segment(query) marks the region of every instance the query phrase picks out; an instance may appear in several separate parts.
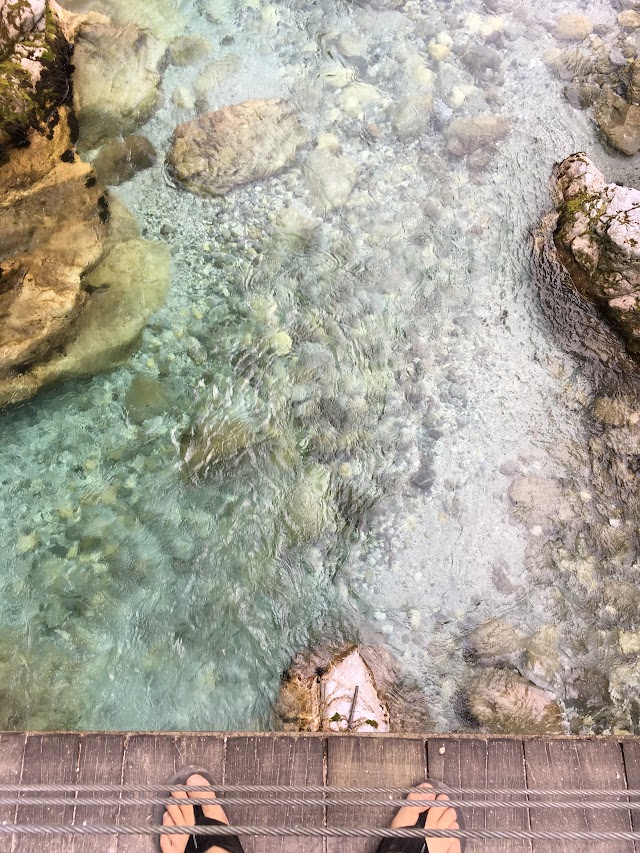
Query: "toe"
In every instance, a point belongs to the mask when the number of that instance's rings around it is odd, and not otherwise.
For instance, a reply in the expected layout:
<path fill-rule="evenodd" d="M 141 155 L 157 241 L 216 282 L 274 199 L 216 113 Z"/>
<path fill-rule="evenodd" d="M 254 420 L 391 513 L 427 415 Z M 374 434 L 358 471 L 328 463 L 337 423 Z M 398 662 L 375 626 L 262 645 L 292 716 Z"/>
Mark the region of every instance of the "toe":
<path fill-rule="evenodd" d="M 425 806 L 403 806 L 398 810 L 391 823 L 392 828 L 410 827 L 414 826 L 420 813 L 424 812 L 429 807 Z M 434 800 L 436 796 L 430 783 L 424 783 L 415 790 L 409 793 L 406 798 L 407 802 L 416 801 L 423 801 Z"/>
<path fill-rule="evenodd" d="M 184 853 L 187 845 L 189 836 L 185 835 L 164 835 L 160 837 L 160 845 L 162 853 Z M 165 826 L 176 826 L 176 823 L 167 810 L 163 813 L 162 824 Z"/>
<path fill-rule="evenodd" d="M 218 805 L 202 805 L 204 815 L 208 818 L 218 820 L 226 824 L 230 823 L 222 807 Z M 207 786 L 210 784 L 208 780 L 199 774 L 194 774 L 187 779 L 187 785 L 194 786 Z M 189 797 L 204 798 L 215 800 L 216 796 L 214 792 L 189 792 Z"/>

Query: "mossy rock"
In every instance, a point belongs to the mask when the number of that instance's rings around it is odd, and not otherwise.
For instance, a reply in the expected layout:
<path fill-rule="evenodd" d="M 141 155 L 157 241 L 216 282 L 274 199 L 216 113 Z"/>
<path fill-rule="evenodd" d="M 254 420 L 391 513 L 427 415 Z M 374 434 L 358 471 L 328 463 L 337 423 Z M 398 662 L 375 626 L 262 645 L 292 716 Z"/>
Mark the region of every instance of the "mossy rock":
<path fill-rule="evenodd" d="M 25 144 L 30 130 L 55 125 L 57 121 L 56 109 L 68 101 L 71 89 L 70 84 L 71 67 L 70 63 L 71 49 L 59 20 L 47 1 L 40 24 L 42 30 L 35 27 L 28 32 L 21 31 L 13 41 L 8 33 L 6 8 L 2 10 L 0 21 L 0 145 Z M 24 3 L 20 0 L 12 5 L 25 7 Z M 4 20 L 4 33 L 1 29 Z"/>

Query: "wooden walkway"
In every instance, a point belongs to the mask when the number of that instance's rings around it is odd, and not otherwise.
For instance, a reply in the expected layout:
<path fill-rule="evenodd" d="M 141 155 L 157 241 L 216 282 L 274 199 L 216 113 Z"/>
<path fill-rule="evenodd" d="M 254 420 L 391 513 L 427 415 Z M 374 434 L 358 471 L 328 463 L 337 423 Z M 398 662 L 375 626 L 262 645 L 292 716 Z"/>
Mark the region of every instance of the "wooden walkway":
<path fill-rule="evenodd" d="M 452 786 L 527 788 L 533 800 L 536 790 L 548 788 L 600 788 L 620 790 L 622 800 L 626 788 L 640 789 L 640 740 L 558 738 L 552 739 L 488 738 L 456 736 L 335 735 L 137 734 L 38 734 L 0 733 L 0 781 L 4 784 L 114 783 L 153 784 L 165 781 L 178 767 L 195 763 L 209 768 L 214 777 L 227 783 L 249 784 L 367 786 L 412 785 L 429 777 Z M 614 811 L 596 813 L 579 808 L 571 811 L 529 811 L 524 809 L 466 810 L 467 828 L 482 829 L 517 829 L 640 830 L 640 812 Z M 387 825 L 393 811 L 385 808 L 326 806 L 227 807 L 232 824 L 254 824 L 364 827 Z M 114 807 L 73 805 L 73 794 L 69 794 L 69 807 L 35 806 L 0 807 L 0 821 L 7 823 L 151 823 L 151 807 Z M 150 837 L 34 838 L 0 835 L 0 853 L 147 853 L 158 848 Z M 468 842 L 467 853 L 611 853 L 640 853 L 632 841 L 590 843 L 510 841 Z M 353 839 L 262 838 L 242 840 L 247 853 L 373 853 L 378 842 Z"/>

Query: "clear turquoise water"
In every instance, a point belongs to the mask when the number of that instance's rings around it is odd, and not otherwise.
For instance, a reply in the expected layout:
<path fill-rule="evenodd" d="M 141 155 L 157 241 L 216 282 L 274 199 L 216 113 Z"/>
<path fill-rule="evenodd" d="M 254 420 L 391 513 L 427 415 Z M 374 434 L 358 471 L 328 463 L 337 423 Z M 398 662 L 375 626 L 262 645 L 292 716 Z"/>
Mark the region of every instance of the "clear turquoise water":
<path fill-rule="evenodd" d="M 425 695 L 437 727 L 456 727 L 455 696 L 470 671 L 461 650 L 467 632 L 490 617 L 504 615 L 529 631 L 555 618 L 547 591 L 535 585 L 525 569 L 526 528 L 512 517 L 506 493 L 514 472 L 533 471 L 546 476 L 579 477 L 569 448 L 585 439 L 584 406 L 591 380 L 551 333 L 534 288 L 530 232 L 549 205 L 547 179 L 554 161 L 598 142 L 586 115 L 571 110 L 540 58 L 550 39 L 540 24 L 553 17 L 557 3 L 530 11 L 504 11 L 503 36 L 492 41 L 503 58 L 504 83 L 474 82 L 457 57 L 439 66 L 433 62 L 434 120 L 419 141 L 400 142 L 389 129 L 389 109 L 415 87 L 407 68 L 429 38 L 445 31 L 455 40 L 482 41 L 474 15 L 487 15 L 481 3 L 406 3 L 402 12 L 328 1 L 306 6 L 218 0 L 208 18 L 187 1 L 171 4 L 173 27 L 211 39 L 216 57 L 236 67 L 209 96 L 211 109 L 251 97 L 284 96 L 293 101 L 313 133 L 336 133 L 343 153 L 361 169 L 353 193 L 339 210 L 318 217 L 300 168 L 217 201 L 202 201 L 169 185 L 159 165 L 114 191 L 135 214 L 150 238 L 167 240 L 174 257 L 168 304 L 150 321 L 138 353 L 123 367 L 93 379 L 64 383 L 1 414 L 0 608 L 1 726 L 20 728 L 145 729 L 258 729 L 273 726 L 273 706 L 282 672 L 296 653 L 323 636 L 376 642 L 394 653 Z M 460 114 L 499 110 L 512 121 L 513 133 L 484 165 L 446 156 L 441 135 L 452 109 Z M 345 32 L 355 32 L 369 44 L 354 73 L 381 94 L 364 121 L 339 110 L 340 91 L 326 80 L 350 61 L 329 47 Z M 171 104 L 176 85 L 191 86 L 201 66 L 166 70 L 162 106 L 143 132 L 165 153 L 173 129 L 192 114 Z M 135 381 L 153 379 L 154 413 L 145 419 L 135 414 Z M 206 441 L 214 449 L 212 463 L 202 468 L 189 448 Z M 598 147 L 599 163 L 624 179 L 620 164 Z M 602 1 L 589 12 L 607 22 L 613 11 Z M 377 138 L 365 124 L 383 128 Z"/>

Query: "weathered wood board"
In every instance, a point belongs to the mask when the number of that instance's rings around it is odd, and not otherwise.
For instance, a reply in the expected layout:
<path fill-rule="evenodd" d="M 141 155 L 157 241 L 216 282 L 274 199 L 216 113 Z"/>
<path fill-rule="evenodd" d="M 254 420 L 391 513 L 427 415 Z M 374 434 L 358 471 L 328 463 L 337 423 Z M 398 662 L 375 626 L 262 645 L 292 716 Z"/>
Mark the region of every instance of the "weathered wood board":
<path fill-rule="evenodd" d="M 527 782 L 531 800 L 535 801 L 535 789 L 574 789 L 591 788 L 623 791 L 627 786 L 621 745 L 615 742 L 562 740 L 558 741 L 527 741 L 524 745 L 527 773 Z M 602 831 L 631 830 L 630 812 L 624 811 L 597 811 L 582 809 L 558 809 L 551 813 L 533 808 L 531 812 L 531 829 L 585 830 Z M 620 841 L 586 842 L 556 841 L 536 841 L 535 853 L 584 853 L 586 848 L 591 853 L 636 853 L 633 842 Z"/>
<path fill-rule="evenodd" d="M 541 801 L 541 789 L 599 788 L 620 792 L 614 799 L 627 803 L 627 788 L 640 789 L 640 739 L 541 739 L 506 737 L 358 735 L 213 734 L 46 734 L 0 733 L 0 784 L 87 784 L 106 783 L 151 785 L 155 794 L 179 768 L 204 767 L 220 784 L 365 787 L 411 786 L 429 778 L 435 785 L 480 789 L 480 793 L 462 795 L 462 808 L 467 828 L 477 829 L 640 830 L 640 813 L 623 810 L 597 812 L 580 807 L 559 810 L 516 808 L 516 802 Z M 387 827 L 396 807 L 331 804 L 337 795 L 325 794 L 322 805 L 286 804 L 271 796 L 269 805 L 230 804 L 226 809 L 232 823 L 296 827 L 300 826 Z M 69 805 L 24 805 L 0 807 L 0 822 L 6 824 L 152 824 L 153 807 L 134 801 L 145 794 L 130 793 L 107 805 L 74 804 L 75 793 L 66 794 Z M 0 853 L 65 853 L 150 853 L 157 850 L 157 840 L 151 836 L 35 837 L 0 835 Z M 640 853 L 640 846 L 628 841 L 589 844 L 557 841 L 502 840 L 468 842 L 467 853 L 580 853 L 588 847 L 590 853 Z M 243 839 L 247 853 L 375 853 L 377 840 L 293 838 Z M 480 803 L 497 797 L 481 791 L 495 787 L 522 789 L 522 794 L 496 798 L 512 803 L 514 807 L 481 807 Z"/>
<path fill-rule="evenodd" d="M 477 740 L 446 741 L 428 740 L 428 762 L 429 776 L 434 782 L 440 781 L 453 788 L 526 788 L 526 778 L 523 743 L 516 740 Z M 524 809 L 505 809 L 463 808 L 461 810 L 467 829 L 529 829 L 528 811 Z M 473 843 L 474 853 L 531 853 L 531 842 L 524 840 L 506 840 L 486 841 L 478 840 Z M 460 798 L 465 801 L 508 799 L 478 794 L 466 794 Z M 510 799 L 523 801 L 524 797 L 513 797 Z"/>
<path fill-rule="evenodd" d="M 391 736 L 375 738 L 341 737 L 328 739 L 327 766 L 327 784 L 333 786 L 355 786 L 370 787 L 411 786 L 426 780 L 427 776 L 425 741 L 421 739 L 396 739 Z M 328 795 L 327 826 L 362 827 L 368 826 L 383 827 L 388 825 L 396 809 L 383 807 L 331 806 L 331 795 Z M 351 839 L 328 839 L 327 846 L 328 853 L 373 853 L 377 846 L 376 840 Z"/>

